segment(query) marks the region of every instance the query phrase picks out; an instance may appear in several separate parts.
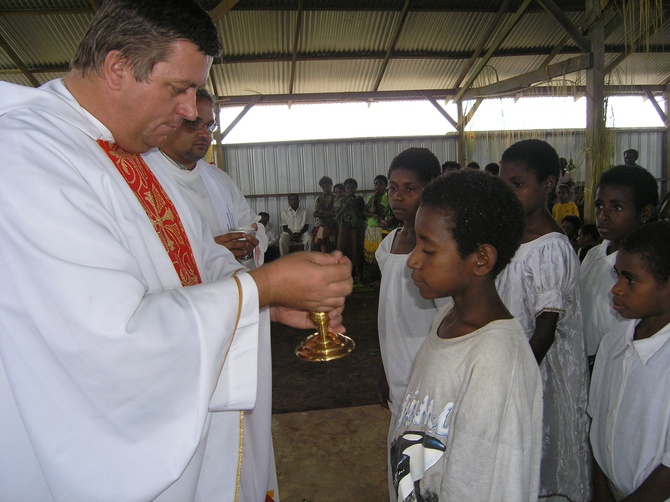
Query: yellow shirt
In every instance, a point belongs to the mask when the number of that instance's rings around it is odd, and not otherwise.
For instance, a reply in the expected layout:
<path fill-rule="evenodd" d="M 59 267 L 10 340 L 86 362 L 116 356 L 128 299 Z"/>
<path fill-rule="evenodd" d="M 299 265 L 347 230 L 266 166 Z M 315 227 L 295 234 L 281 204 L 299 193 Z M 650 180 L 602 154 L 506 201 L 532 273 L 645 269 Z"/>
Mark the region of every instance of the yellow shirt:
<path fill-rule="evenodd" d="M 556 221 L 560 224 L 563 218 L 567 215 L 573 215 L 579 217 L 579 213 L 577 205 L 571 201 L 564 203 L 559 203 L 555 204 L 552 208 L 552 215 Z"/>

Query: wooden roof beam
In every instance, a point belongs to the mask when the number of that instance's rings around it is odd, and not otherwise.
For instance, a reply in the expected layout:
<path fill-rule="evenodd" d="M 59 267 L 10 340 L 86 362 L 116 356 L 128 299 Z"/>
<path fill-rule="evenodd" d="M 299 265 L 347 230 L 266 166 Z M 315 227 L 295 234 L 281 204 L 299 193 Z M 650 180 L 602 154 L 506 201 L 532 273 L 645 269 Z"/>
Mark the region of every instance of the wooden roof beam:
<path fill-rule="evenodd" d="M 251 97 L 244 108 L 228 126 L 225 130 L 220 133 L 220 138 L 221 140 L 227 136 L 242 119 L 251 109 L 257 103 L 261 100 L 262 96 L 260 95 L 256 95 Z M 217 101 L 217 105 L 221 106 L 221 102 Z"/>
<path fill-rule="evenodd" d="M 489 61 L 505 39 L 517 24 L 532 0 L 525 0 L 502 31 L 498 33 L 484 58 L 480 59 L 463 86 L 460 89 L 454 100 L 455 102 L 461 101 L 463 97 L 479 74 Z"/>
<path fill-rule="evenodd" d="M 646 88 L 644 90 L 645 94 L 662 120 L 666 127 L 669 126 L 668 117 L 658 103 L 653 93 L 650 89 Z"/>
<path fill-rule="evenodd" d="M 504 0 L 495 16 L 486 28 L 483 34 L 479 45 L 457 78 L 455 84 L 456 88 L 460 86 L 468 74 L 483 51 L 485 47 L 495 30 L 499 25 L 507 11 L 512 0 Z"/>
<path fill-rule="evenodd" d="M 458 123 L 438 102 L 433 96 L 426 94 L 425 93 L 425 97 L 438 111 L 454 128 L 454 129 L 458 130 Z"/>
<path fill-rule="evenodd" d="M 221 106 L 246 106 L 252 99 L 258 104 L 270 104 L 305 103 L 341 103 L 379 101 L 400 101 L 427 100 L 429 96 L 436 100 L 449 100 L 457 93 L 458 89 L 434 89 L 430 90 L 359 92 L 327 93 L 316 93 L 273 95 L 245 95 L 218 97 L 217 100 Z M 606 85 L 605 90 L 605 95 L 628 95 L 645 96 L 645 88 L 655 93 L 659 93 L 669 91 L 667 85 L 642 86 L 638 85 Z M 526 97 L 554 97 L 560 94 L 555 87 L 547 87 L 538 86 L 517 91 L 511 90 L 506 95 L 517 94 Z M 583 95 L 586 91 L 585 86 L 572 86 L 565 89 L 565 95 Z M 480 99 L 476 96 L 469 97 L 465 99 Z M 502 94 L 498 94 L 492 97 L 499 98 Z M 481 92 L 483 88 L 475 89 Z M 484 99 L 488 96 L 479 96 Z"/>
<path fill-rule="evenodd" d="M 297 65 L 297 59 L 298 51 L 302 30 L 302 24 L 304 8 L 304 0 L 299 0 L 296 24 L 293 36 L 293 40 L 289 84 L 288 88 L 289 94 L 293 94 Z"/>
<path fill-rule="evenodd" d="M 408 13 L 409 5 L 411 0 L 405 0 L 402 11 L 401 10 L 400 20 L 393 36 L 393 38 L 387 50 L 380 69 L 378 73 L 374 84 L 372 90 L 374 92 L 378 90 L 387 68 L 391 57 L 406 21 Z"/>
<path fill-rule="evenodd" d="M 239 0 L 221 0 L 209 13 L 210 17 L 214 23 L 218 22 L 219 20 L 237 4 Z"/>
<path fill-rule="evenodd" d="M 537 0 L 540 5 L 560 24 L 570 37 L 580 48 L 585 53 L 591 53 L 591 43 L 552 0 Z"/>
<path fill-rule="evenodd" d="M 35 16 L 38 15 L 62 15 L 85 14 L 90 14 L 97 10 L 93 7 L 84 7 L 82 8 L 70 8 L 28 9 L 4 9 L 0 10 L 0 17 L 18 16 L 25 15 Z"/>
<path fill-rule="evenodd" d="M 15 65 L 28 80 L 33 87 L 39 87 L 40 85 L 39 81 L 36 78 L 31 72 L 1 33 L 0 34 L 0 48 L 2 48 Z"/>
<path fill-rule="evenodd" d="M 463 95 L 463 99 L 473 99 L 483 97 L 488 97 L 503 94 L 508 94 L 536 83 L 541 82 L 591 67 L 593 58 L 591 53 L 579 56 L 515 77 L 508 79 L 483 87 L 470 89 Z"/>

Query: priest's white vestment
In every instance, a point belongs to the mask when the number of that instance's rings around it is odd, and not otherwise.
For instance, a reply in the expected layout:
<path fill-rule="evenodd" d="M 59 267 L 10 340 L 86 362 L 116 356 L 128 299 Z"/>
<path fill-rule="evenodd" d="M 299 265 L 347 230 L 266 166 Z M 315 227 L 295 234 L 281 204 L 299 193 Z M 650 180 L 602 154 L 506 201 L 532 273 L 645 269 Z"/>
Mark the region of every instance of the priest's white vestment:
<path fill-rule="evenodd" d="M 241 500 L 259 500 L 237 483 L 240 414 L 233 410 L 251 410 L 256 402 L 259 328 L 270 323 L 266 309 L 259 314 L 258 293 L 253 279 L 241 270 L 233 279 L 230 274 L 241 267 L 228 251 L 212 242 L 209 231 L 179 193 L 172 179 L 158 171 L 154 174 L 178 210 L 204 284 L 183 287 L 163 244 L 136 198 L 96 140 L 114 141 L 109 131 L 77 103 L 59 79 L 36 89 L 0 83 L 0 142 L 2 181 L 0 185 L 0 268 L 0 501 L 140 501 L 233 500 L 238 489 Z M 227 430 L 230 415 L 235 419 L 236 429 Z"/>

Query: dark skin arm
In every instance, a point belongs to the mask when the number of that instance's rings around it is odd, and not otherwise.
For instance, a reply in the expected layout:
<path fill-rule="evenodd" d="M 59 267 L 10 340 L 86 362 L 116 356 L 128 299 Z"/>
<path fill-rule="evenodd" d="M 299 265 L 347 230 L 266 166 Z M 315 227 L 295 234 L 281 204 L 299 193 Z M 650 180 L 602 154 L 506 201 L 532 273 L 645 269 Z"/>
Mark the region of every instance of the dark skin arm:
<path fill-rule="evenodd" d="M 536 318 L 536 327 L 534 333 L 529 342 L 529 343 L 539 365 L 544 358 L 554 342 L 556 329 L 558 322 L 559 314 L 554 312 L 544 312 Z"/>
<path fill-rule="evenodd" d="M 621 502 L 661 502 L 670 497 L 670 468 L 662 464 L 657 467 L 652 472 L 636 490 Z"/>

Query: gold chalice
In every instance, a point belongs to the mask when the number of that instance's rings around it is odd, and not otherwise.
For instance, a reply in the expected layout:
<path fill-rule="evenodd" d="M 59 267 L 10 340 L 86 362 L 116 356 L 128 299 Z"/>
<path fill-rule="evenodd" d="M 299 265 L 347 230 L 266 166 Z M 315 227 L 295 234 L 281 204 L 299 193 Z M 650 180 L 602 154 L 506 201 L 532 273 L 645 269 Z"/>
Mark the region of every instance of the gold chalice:
<path fill-rule="evenodd" d="M 296 355 L 301 359 L 308 361 L 322 362 L 338 359 L 349 355 L 355 348 L 355 342 L 350 338 L 340 333 L 333 333 L 328 330 L 328 325 L 329 319 L 327 313 L 323 312 L 309 312 L 308 316 L 317 328 L 317 332 L 310 335 L 297 346 L 295 350 Z"/>

